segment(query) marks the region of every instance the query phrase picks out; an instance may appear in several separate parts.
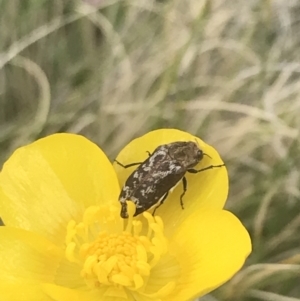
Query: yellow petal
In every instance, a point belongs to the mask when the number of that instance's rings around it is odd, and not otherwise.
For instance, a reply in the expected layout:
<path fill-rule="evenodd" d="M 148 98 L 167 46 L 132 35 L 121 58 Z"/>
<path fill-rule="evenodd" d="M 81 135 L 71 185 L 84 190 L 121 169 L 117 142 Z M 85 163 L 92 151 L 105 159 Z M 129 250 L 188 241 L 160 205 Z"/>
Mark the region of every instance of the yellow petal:
<path fill-rule="evenodd" d="M 43 291 L 53 299 L 50 300 L 55 301 L 101 301 L 122 301 L 120 300 L 129 301 L 134 301 L 134 299 L 129 296 L 129 294 L 127 298 L 122 298 L 113 296 L 109 297 L 105 296 L 105 294 L 108 289 L 106 288 L 100 288 L 92 290 L 77 290 L 51 284 L 43 284 Z"/>
<path fill-rule="evenodd" d="M 94 301 L 95 299 L 91 298 L 90 293 L 89 291 L 84 293 L 78 290 L 70 289 L 65 287 L 59 286 L 52 284 L 46 284 L 46 283 L 42 285 L 43 292 L 49 296 L 54 301 L 71 301 L 69 300 L 76 301 Z"/>
<path fill-rule="evenodd" d="M 64 239 L 66 226 L 70 219 L 78 219 L 86 207 L 114 200 L 118 198 L 119 188 L 114 171 L 109 161 L 102 151 L 93 143 L 81 136 L 72 134 L 56 134 L 39 140 L 27 146 L 18 149 L 6 162 L 0 175 L 0 208 L 1 216 L 6 225 L 17 227 L 41 233 L 54 242 L 62 244 Z"/>
<path fill-rule="evenodd" d="M 157 299 L 164 297 L 163 291 L 165 290 L 167 295 L 173 290 L 176 285 L 178 278 L 180 275 L 181 269 L 177 260 L 173 257 L 168 254 L 168 255 L 162 257 L 154 267 L 151 271 L 150 275 L 147 281 L 144 292 L 144 296 L 151 297 L 157 297 Z"/>
<path fill-rule="evenodd" d="M 27 281 L 22 279 L 16 280 L 9 280 L 11 281 L 4 280 L 0 280 L 0 284 L 1 300 L 10 301 L 53 301 L 53 299 L 45 294 L 42 290 L 39 283 L 32 282 L 28 283 Z"/>
<path fill-rule="evenodd" d="M 12 301 L 27 301 L 31 300 L 46 301 L 52 301 L 54 300 L 44 288 L 49 286 L 54 289 L 54 295 L 56 286 L 63 289 L 63 297 L 68 296 L 66 292 L 72 292 L 72 298 L 77 290 L 73 290 L 65 287 L 58 286 L 49 283 L 63 283 L 71 287 L 78 285 L 80 269 L 77 270 L 68 266 L 65 262 L 63 251 L 47 240 L 36 233 L 32 233 L 21 229 L 6 227 L 0 227 L 0 235 L 1 239 L 0 250 L 0 284 L 1 300 Z M 79 294 L 80 298 L 63 299 L 63 300 L 82 301 L 86 300 L 92 301 L 97 299 L 88 299 L 89 295 L 85 300 L 84 295 Z M 86 290 L 86 285 L 83 285 Z"/>
<path fill-rule="evenodd" d="M 201 208 L 223 208 L 228 194 L 228 175 L 225 167 L 221 167 L 201 172 L 197 174 L 186 173 L 187 183 L 187 191 L 183 198 L 185 210 L 182 210 L 180 203 L 180 196 L 183 191 L 183 187 L 181 181 L 172 193 L 168 197 L 164 203 L 155 213 L 162 217 L 167 228 L 179 224 L 193 212 Z M 196 140 L 202 150 L 212 158 L 204 156 L 203 160 L 194 168 L 199 169 L 212 165 L 217 165 L 224 164 L 216 150 L 212 147 L 208 145 L 198 138 L 188 133 L 173 129 L 161 129 L 150 132 L 143 136 L 132 141 L 121 151 L 117 157 L 118 161 L 125 165 L 136 162 L 142 162 L 148 158 L 147 151 L 153 152 L 156 147 L 160 145 L 170 143 L 176 141 L 194 141 Z M 136 167 L 126 169 L 115 163 L 114 167 L 117 173 L 121 188 L 126 180 Z"/>
<path fill-rule="evenodd" d="M 47 282 L 53 281 L 60 261 L 64 252 L 46 239 L 37 234 L 20 229 L 7 227 L 0 227 L 0 235 L 1 239 L 0 248 L 0 282 L 5 281 L 17 281 L 21 279 L 28 281 Z"/>
<path fill-rule="evenodd" d="M 79 265 L 75 263 L 72 263 L 65 258 L 63 258 L 60 263 L 58 269 L 57 269 L 54 281 L 57 285 L 65 286 L 66 287 L 79 289 L 82 288 L 86 288 L 86 283 L 84 279 L 81 275 L 82 266 Z"/>
<path fill-rule="evenodd" d="M 183 301 L 195 298 L 205 294 L 211 291 L 227 281 L 242 267 L 247 257 L 251 251 L 251 241 L 248 233 L 239 220 L 231 213 L 224 210 L 206 209 L 191 215 L 178 229 L 171 241 L 171 248 L 182 268 L 182 272 L 173 295 L 166 300 L 171 301 Z"/>

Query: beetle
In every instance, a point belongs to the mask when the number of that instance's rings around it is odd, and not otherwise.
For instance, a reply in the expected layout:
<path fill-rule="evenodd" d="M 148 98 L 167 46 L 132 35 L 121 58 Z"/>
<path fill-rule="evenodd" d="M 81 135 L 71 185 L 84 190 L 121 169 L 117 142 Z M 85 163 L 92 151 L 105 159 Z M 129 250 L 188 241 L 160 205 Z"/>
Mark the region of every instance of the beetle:
<path fill-rule="evenodd" d="M 128 168 L 139 165 L 130 175 L 127 179 L 119 195 L 119 201 L 121 204 L 121 212 L 120 214 L 122 218 L 128 218 L 127 206 L 126 201 L 130 200 L 135 203 L 136 209 L 134 217 L 155 206 L 153 216 L 157 208 L 162 205 L 170 192 L 182 181 L 183 185 L 183 191 L 180 197 L 180 203 L 183 210 L 183 197 L 187 190 L 187 181 L 185 176 L 186 172 L 193 173 L 198 173 L 207 170 L 224 166 L 226 164 L 214 165 L 208 166 L 199 170 L 193 168 L 202 160 L 204 155 L 208 155 L 204 153 L 196 142 L 190 141 L 177 141 L 171 143 L 160 145 L 151 153 L 148 152 L 148 158 L 144 161 L 124 165 L 115 159 L 115 162 L 124 168 Z"/>

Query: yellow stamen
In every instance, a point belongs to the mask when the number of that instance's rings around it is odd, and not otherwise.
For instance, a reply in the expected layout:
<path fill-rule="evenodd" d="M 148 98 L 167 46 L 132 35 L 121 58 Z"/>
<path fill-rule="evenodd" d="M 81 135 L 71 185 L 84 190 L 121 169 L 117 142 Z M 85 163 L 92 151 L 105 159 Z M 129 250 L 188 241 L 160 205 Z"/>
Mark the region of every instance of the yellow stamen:
<path fill-rule="evenodd" d="M 86 281 L 87 285 L 93 288 L 106 288 L 105 293 L 106 296 L 126 298 L 128 292 L 143 290 L 151 273 L 151 270 L 166 252 L 168 244 L 163 232 L 163 221 L 158 217 L 154 217 L 146 212 L 137 219 L 133 217 L 135 210 L 135 206 L 132 202 L 128 202 L 128 213 L 129 217 L 125 221 L 119 217 L 119 210 L 114 206 L 90 207 L 86 209 L 82 221 L 77 223 L 72 220 L 67 227 L 66 242 L 66 249 L 65 253 L 68 260 L 81 266 L 81 275 Z M 163 295 L 168 288 L 162 285 L 161 290 Z M 154 298 L 159 299 L 159 292 Z M 140 234 L 146 232 L 146 236 Z M 146 223 L 140 219 L 145 219 Z"/>

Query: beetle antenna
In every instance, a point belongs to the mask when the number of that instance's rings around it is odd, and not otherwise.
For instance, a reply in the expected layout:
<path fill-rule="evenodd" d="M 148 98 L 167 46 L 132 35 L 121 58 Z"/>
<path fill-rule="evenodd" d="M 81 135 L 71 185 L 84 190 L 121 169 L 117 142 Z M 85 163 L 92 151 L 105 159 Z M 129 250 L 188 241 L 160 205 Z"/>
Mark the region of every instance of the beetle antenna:
<path fill-rule="evenodd" d="M 211 160 L 212 158 L 212 157 L 205 153 L 202 154 L 206 156 L 208 156 Z"/>

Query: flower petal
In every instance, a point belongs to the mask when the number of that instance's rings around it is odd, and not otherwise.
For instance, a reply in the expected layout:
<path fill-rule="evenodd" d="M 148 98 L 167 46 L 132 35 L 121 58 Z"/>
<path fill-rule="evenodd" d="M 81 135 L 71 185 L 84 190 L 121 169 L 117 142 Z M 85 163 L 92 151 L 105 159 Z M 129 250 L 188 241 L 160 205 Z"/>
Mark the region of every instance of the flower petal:
<path fill-rule="evenodd" d="M 77 290 L 55 285 L 53 284 L 49 284 L 45 283 L 44 285 L 43 283 L 43 291 L 54 301 L 70 301 L 68 300 L 77 301 L 96 301 L 96 297 L 92 298 L 91 293 L 90 291 L 84 292 Z"/>
<path fill-rule="evenodd" d="M 1 296 L 1 300 L 10 301 L 36 301 L 34 300 L 43 301 L 53 301 L 53 299 L 46 295 L 42 290 L 39 283 L 27 283 L 27 281 L 22 279 L 17 279 L 19 280 L 7 281 L 2 281 L 1 279 L 0 286 Z"/>
<path fill-rule="evenodd" d="M 65 235 L 65 228 L 70 219 L 77 219 L 88 206 L 115 200 L 118 198 L 119 188 L 114 171 L 109 161 L 102 151 L 93 143 L 81 136 L 72 134 L 56 134 L 39 140 L 16 151 L 5 164 L 0 175 L 0 212 L 5 224 L 41 233 L 54 242 L 62 245 Z"/>
<path fill-rule="evenodd" d="M 149 297 L 149 301 L 152 298 L 162 299 L 165 297 L 164 294 L 167 295 L 173 290 L 178 278 L 180 275 L 181 269 L 177 260 L 173 257 L 168 254 L 168 255 L 162 257 L 158 262 L 152 269 L 149 277 L 147 281 L 147 284 L 143 293 L 140 299 L 143 300 L 143 298 Z M 138 296 L 136 296 L 135 299 L 139 300 Z"/>
<path fill-rule="evenodd" d="M 32 290 L 39 296 L 45 296 L 46 300 L 48 299 L 41 289 L 41 283 L 54 283 L 73 288 L 81 288 L 86 286 L 84 280 L 80 275 L 80 267 L 74 264 L 70 263 L 65 259 L 63 250 L 58 247 L 43 237 L 38 234 L 21 229 L 8 227 L 0 227 L 0 235 L 1 239 L 0 250 L 0 288 L 3 283 L 8 287 L 12 288 L 12 292 L 6 288 L 7 294 L 5 300 L 10 300 L 9 297 L 13 295 L 12 300 L 22 300 L 21 298 L 25 292 L 21 290 L 14 290 L 19 284 L 23 284 L 28 296 L 33 295 Z M 26 298 L 24 300 L 45 300 L 42 298 Z M 3 290 L 0 289 L 2 297 Z"/>
<path fill-rule="evenodd" d="M 188 300 L 198 297 L 207 293 L 229 280 L 243 265 L 247 257 L 251 251 L 251 241 L 248 233 L 239 220 L 230 212 L 223 210 L 206 209 L 201 212 L 196 212 L 187 219 L 178 229 L 171 241 L 171 249 L 174 250 L 174 254 L 181 265 L 182 269 L 182 273 L 173 295 L 168 300 L 177 301 Z"/>
<path fill-rule="evenodd" d="M 0 235 L 1 239 L 0 250 L 0 278 L 1 280 L 23 279 L 35 281 L 43 281 L 48 282 L 53 280 L 60 261 L 63 255 L 62 251 L 52 243 L 38 234 L 37 234 L 20 229 L 8 227 L 0 227 Z"/>
<path fill-rule="evenodd" d="M 86 288 L 86 283 L 84 279 L 81 275 L 80 272 L 81 274 L 82 267 L 75 263 L 70 262 L 65 258 L 64 257 L 61 261 L 59 266 L 56 272 L 55 278 L 53 282 L 58 285 L 65 286 L 63 287 L 73 288 L 77 289 Z"/>
<path fill-rule="evenodd" d="M 105 296 L 105 291 L 107 291 L 107 288 L 99 288 L 92 290 L 77 290 L 51 284 L 43 284 L 43 291 L 49 296 L 50 296 L 52 301 L 71 301 L 69 300 L 76 301 L 117 301 L 121 300 L 128 301 L 135 301 L 132 297 L 128 295 L 127 299 L 117 297 L 109 296 L 111 297 Z"/>
<path fill-rule="evenodd" d="M 168 197 L 162 206 L 155 213 L 162 217 L 167 228 L 180 223 L 193 212 L 203 207 L 216 208 L 223 208 L 228 194 L 228 175 L 225 167 L 221 167 L 194 174 L 186 173 L 187 183 L 187 190 L 183 198 L 185 210 L 182 210 L 180 203 L 180 196 L 184 190 L 181 182 Z M 117 157 L 118 161 L 125 165 L 136 162 L 142 162 L 148 158 L 147 150 L 152 153 L 157 146 L 177 141 L 194 141 L 196 140 L 202 150 L 212 158 L 205 156 L 201 162 L 194 168 L 198 170 L 211 165 L 217 165 L 224 164 L 216 150 L 212 147 L 208 145 L 198 138 L 188 133 L 174 129 L 161 129 L 150 132 L 143 136 L 132 141 L 121 151 Z M 115 163 L 114 167 L 117 173 L 121 188 L 126 180 L 136 167 L 126 169 Z"/>

